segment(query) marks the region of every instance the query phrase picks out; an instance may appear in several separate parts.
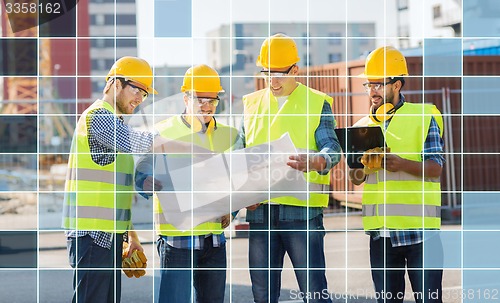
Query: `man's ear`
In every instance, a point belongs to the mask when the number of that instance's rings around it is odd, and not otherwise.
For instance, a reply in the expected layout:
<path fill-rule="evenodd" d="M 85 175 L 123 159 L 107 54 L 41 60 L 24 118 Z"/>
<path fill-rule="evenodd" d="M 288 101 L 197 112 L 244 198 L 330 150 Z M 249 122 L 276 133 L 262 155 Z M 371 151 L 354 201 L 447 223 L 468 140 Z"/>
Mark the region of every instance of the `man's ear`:
<path fill-rule="evenodd" d="M 402 83 L 401 80 L 397 80 L 393 85 L 393 86 L 398 93 L 400 92 L 402 87 Z"/>
<path fill-rule="evenodd" d="M 115 81 L 112 79 L 111 79 L 107 81 L 106 85 L 103 90 L 103 94 L 107 94 L 109 90 L 113 84 L 114 83 L 118 82 L 116 81 Z"/>

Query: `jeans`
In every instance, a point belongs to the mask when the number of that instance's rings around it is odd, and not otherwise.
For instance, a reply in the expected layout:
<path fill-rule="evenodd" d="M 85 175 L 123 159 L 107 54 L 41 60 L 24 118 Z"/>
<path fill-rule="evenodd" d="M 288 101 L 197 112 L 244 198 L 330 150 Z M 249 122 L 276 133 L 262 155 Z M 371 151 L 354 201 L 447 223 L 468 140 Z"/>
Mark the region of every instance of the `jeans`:
<path fill-rule="evenodd" d="M 165 239 L 160 237 L 157 242 L 157 247 L 160 258 L 161 269 L 161 275 L 159 295 L 159 302 L 185 303 L 196 302 L 205 302 L 212 303 L 223 302 L 224 298 L 226 278 L 226 249 L 224 244 L 220 247 L 213 247 L 212 242 L 212 236 L 205 238 L 204 248 L 201 250 L 183 249 L 175 248 L 167 244 Z M 195 300 L 191 301 L 192 293 L 192 286 L 194 286 L 194 296 Z"/>
<path fill-rule="evenodd" d="M 72 301 L 80 303 L 85 302 L 116 302 L 120 303 L 121 293 L 121 269 L 122 247 L 123 238 L 121 234 L 115 234 L 112 248 L 108 249 L 98 246 L 89 235 L 75 238 L 67 238 L 67 246 L 69 257 L 70 266 L 75 269 L 73 281 L 73 285 L 74 291 Z"/>
<path fill-rule="evenodd" d="M 384 303 L 403 302 L 403 298 L 405 293 L 405 267 L 408 267 L 408 275 L 410 280 L 414 298 L 417 303 L 424 302 L 442 302 L 442 281 L 443 269 L 437 269 L 429 270 L 424 268 L 424 262 L 423 245 L 429 241 L 440 241 L 440 238 L 437 236 L 422 243 L 405 246 L 396 247 L 392 247 L 390 238 L 386 238 L 382 237 L 377 240 L 370 239 L 370 259 L 372 271 L 372 276 L 376 291 L 379 296 L 377 298 L 379 303 Z M 435 251 L 431 252 L 435 255 L 443 255 L 441 244 L 437 245 L 433 242 L 432 246 Z"/>
<path fill-rule="evenodd" d="M 255 302 L 278 302 L 281 286 L 281 275 L 285 252 L 290 257 L 301 294 L 305 298 L 312 298 L 308 302 L 331 302 L 328 291 L 325 273 L 324 238 L 325 234 L 322 214 L 308 221 L 279 221 L 279 207 L 274 205 L 269 206 L 265 205 L 259 207 L 266 207 L 264 223 L 250 223 L 249 242 L 249 263 L 253 294 Z"/>

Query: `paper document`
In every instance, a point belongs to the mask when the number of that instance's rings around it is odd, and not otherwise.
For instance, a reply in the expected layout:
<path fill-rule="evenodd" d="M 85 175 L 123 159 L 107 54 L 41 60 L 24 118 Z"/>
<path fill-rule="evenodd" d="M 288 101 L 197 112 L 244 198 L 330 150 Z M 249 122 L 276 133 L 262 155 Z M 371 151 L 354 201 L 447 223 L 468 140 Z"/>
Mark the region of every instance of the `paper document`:
<path fill-rule="evenodd" d="M 292 196 L 305 201 L 308 196 L 308 185 L 302 172 L 291 168 L 286 164 L 290 155 L 298 154 L 288 134 L 286 134 L 276 141 L 224 154 L 215 154 L 211 157 L 200 159 L 186 155 L 157 155 L 155 163 L 155 178 L 160 181 L 163 187 L 161 191 L 156 192 L 165 215 L 165 221 L 182 230 L 187 230 L 201 223 L 213 220 L 232 212 L 263 201 L 282 196 Z"/>

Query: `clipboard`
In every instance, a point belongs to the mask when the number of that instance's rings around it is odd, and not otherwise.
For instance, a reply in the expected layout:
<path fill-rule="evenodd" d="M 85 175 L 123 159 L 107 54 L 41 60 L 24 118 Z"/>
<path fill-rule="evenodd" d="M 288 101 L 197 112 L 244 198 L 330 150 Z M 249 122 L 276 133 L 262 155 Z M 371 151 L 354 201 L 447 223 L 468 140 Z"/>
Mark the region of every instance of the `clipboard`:
<path fill-rule="evenodd" d="M 381 128 L 377 126 L 371 127 L 366 126 L 362 127 L 356 127 L 340 128 L 334 129 L 347 161 L 348 166 L 351 168 L 363 168 L 364 166 L 361 162 L 361 157 L 366 150 L 378 147 L 384 148 L 385 144 L 385 140 Z"/>

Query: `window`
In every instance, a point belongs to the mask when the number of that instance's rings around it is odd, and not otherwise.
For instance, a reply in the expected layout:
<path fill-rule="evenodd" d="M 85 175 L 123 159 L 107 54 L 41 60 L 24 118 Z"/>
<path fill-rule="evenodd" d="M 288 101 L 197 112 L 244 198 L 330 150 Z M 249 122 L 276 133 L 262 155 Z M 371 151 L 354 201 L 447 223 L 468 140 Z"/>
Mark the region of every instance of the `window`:
<path fill-rule="evenodd" d="M 440 18 L 441 16 L 441 6 L 439 5 L 437 5 L 433 7 L 433 15 L 434 19 Z"/>
<path fill-rule="evenodd" d="M 90 15 L 90 25 L 104 25 L 105 21 L 105 19 L 104 15 L 98 14 L 94 15 Z"/>
<path fill-rule="evenodd" d="M 311 54 L 304 54 L 303 58 L 302 61 L 303 59 L 303 64 L 307 66 L 311 66 L 313 65 L 312 61 L 312 57 Z"/>
<path fill-rule="evenodd" d="M 136 23 L 136 15 L 130 14 L 117 14 L 116 17 L 116 24 L 119 25 L 135 25 Z"/>
<path fill-rule="evenodd" d="M 341 40 L 342 34 L 339 32 L 332 32 L 328 34 L 329 38 L 328 42 L 330 46 L 331 45 L 341 45 L 342 43 L 342 38 Z"/>
<path fill-rule="evenodd" d="M 403 10 L 408 9 L 408 0 L 398 0 L 397 6 L 398 4 L 398 10 Z"/>
<path fill-rule="evenodd" d="M 338 62 L 342 61 L 342 54 L 340 53 L 332 53 L 328 54 L 328 62 L 331 63 Z"/>
<path fill-rule="evenodd" d="M 98 93 L 102 91 L 103 87 L 103 82 L 101 81 L 92 81 L 92 92 L 94 93 Z"/>
<path fill-rule="evenodd" d="M 114 15 L 104 15 L 104 25 L 114 25 Z"/>
<path fill-rule="evenodd" d="M 118 39 L 116 45 L 118 47 L 133 47 L 133 48 L 137 47 L 137 40 L 135 39 Z"/>
<path fill-rule="evenodd" d="M 106 68 L 105 64 L 105 60 L 103 59 L 92 59 L 91 62 L 91 66 L 92 70 L 105 70 Z"/>
<path fill-rule="evenodd" d="M 303 33 L 302 35 L 303 45 L 307 45 L 308 43 L 307 37 L 308 37 L 307 33 Z"/>

